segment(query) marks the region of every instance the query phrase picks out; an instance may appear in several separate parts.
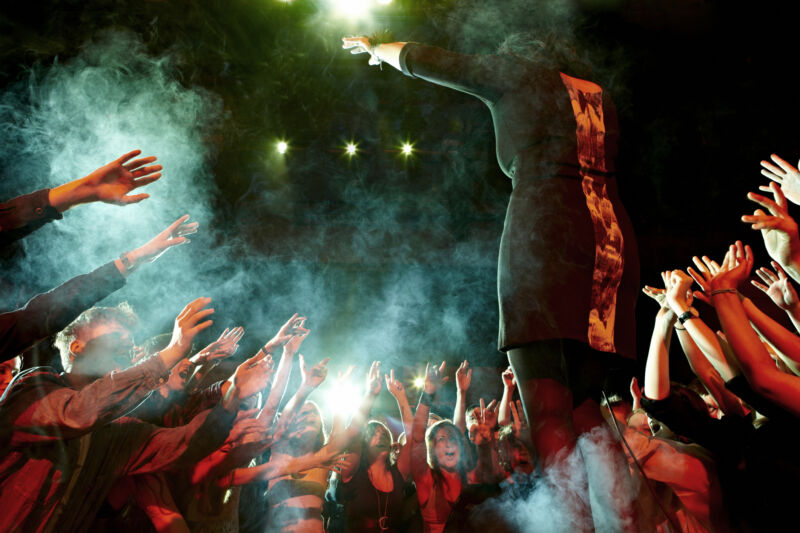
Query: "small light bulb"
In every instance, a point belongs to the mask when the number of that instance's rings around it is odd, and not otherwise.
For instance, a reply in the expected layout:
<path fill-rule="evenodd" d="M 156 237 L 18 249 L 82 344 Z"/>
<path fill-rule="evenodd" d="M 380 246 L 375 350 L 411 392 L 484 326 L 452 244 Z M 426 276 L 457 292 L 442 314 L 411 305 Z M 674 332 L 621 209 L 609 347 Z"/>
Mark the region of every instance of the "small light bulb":
<path fill-rule="evenodd" d="M 356 154 L 357 150 L 356 144 L 352 143 L 348 143 L 346 147 L 346 153 L 351 156 Z"/>
<path fill-rule="evenodd" d="M 288 145 L 285 141 L 281 141 L 277 143 L 277 150 L 279 154 L 284 154 L 288 151 Z"/>
<path fill-rule="evenodd" d="M 406 156 L 411 155 L 413 149 L 412 145 L 408 143 L 404 143 L 402 146 L 402 154 Z"/>

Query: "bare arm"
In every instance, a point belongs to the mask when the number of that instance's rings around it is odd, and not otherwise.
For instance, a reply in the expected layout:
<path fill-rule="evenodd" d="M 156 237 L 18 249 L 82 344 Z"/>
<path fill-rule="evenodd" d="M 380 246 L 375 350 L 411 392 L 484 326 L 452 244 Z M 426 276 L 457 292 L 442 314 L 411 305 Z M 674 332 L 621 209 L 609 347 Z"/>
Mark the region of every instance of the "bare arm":
<path fill-rule="evenodd" d="M 471 383 L 471 376 L 472 370 L 469 366 L 468 362 L 464 360 L 456 371 L 456 385 L 457 389 L 456 400 L 453 417 L 453 422 L 460 431 L 464 432 L 466 428 L 466 395 Z"/>

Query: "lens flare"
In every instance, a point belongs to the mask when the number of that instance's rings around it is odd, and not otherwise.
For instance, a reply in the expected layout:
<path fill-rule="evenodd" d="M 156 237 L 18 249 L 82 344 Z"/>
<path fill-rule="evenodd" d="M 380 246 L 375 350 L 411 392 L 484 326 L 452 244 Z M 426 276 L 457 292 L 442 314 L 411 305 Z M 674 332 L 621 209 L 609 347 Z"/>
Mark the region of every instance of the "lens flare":
<path fill-rule="evenodd" d="M 356 18 L 362 17 L 369 14 L 371 2 L 368 0 L 331 0 L 332 6 L 336 12 L 347 17 Z"/>
<path fill-rule="evenodd" d="M 409 143 L 405 143 L 404 142 L 401 148 L 401 151 L 404 156 L 408 156 L 412 154 L 413 150 L 413 146 Z"/>
<path fill-rule="evenodd" d="M 352 143 L 348 143 L 345 149 L 348 156 L 352 156 L 356 154 L 357 152 L 357 148 L 356 144 Z"/>

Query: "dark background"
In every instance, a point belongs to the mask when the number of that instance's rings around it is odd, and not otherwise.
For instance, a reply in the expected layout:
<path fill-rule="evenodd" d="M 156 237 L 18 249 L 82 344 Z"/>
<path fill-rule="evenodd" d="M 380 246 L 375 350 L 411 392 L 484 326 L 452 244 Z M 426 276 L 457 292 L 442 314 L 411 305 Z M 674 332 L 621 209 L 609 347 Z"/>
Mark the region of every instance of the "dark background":
<path fill-rule="evenodd" d="M 619 172 L 620 191 L 638 234 L 643 283 L 658 284 L 660 270 L 686 267 L 695 253 L 720 257 L 729 243 L 740 238 L 754 245 L 758 265 L 768 262 L 760 237 L 738 219 L 755 207 L 744 196 L 766 180 L 759 175 L 759 162 L 773 152 L 797 161 L 796 44 L 798 8 L 784 2 L 696 1 L 620 1 L 572 3 L 570 16 L 547 21 L 535 2 L 484 3 L 397 0 L 378 11 L 371 23 L 352 23 L 327 15 L 324 2 L 308 0 L 107 1 L 5 2 L 0 15 L 0 86 L 11 86 L 36 69 L 77 56 L 86 40 L 111 27 L 137 34 L 152 55 L 171 53 L 178 57 L 176 75 L 186 87 L 202 87 L 221 97 L 225 113 L 206 138 L 215 188 L 212 230 L 197 239 L 206 247 L 224 246 L 231 263 L 267 262 L 282 273 L 269 280 L 260 273 L 238 292 L 215 293 L 218 278 L 226 276 L 226 263 L 197 264 L 191 279 L 214 297 L 217 313 L 254 330 L 272 331 L 295 310 L 307 314 L 316 340 L 316 356 L 362 365 L 378 357 L 412 376 L 426 359 L 469 360 L 476 366 L 504 366 L 503 356 L 496 351 L 496 254 L 510 183 L 497 168 L 489 113 L 478 100 L 404 77 L 392 68 L 367 67 L 365 58 L 341 51 L 339 37 L 388 29 L 393 40 L 416 40 L 467 52 L 491 52 L 511 31 L 568 31 L 578 46 L 589 47 L 615 77 L 622 132 Z M 4 275 L 5 294 L 16 294 L 17 304 L 62 280 L 22 280 Z M 645 297 L 639 301 L 638 340 L 642 367 L 656 305 Z M 293 299 L 294 268 L 324 297 L 318 303 Z M 152 298 L 140 291 L 125 294 L 145 318 Z M 276 140 L 287 139 L 291 149 L 284 158 L 272 153 Z M 501 24 L 482 23 L 481 4 L 501 18 Z M 348 140 L 359 142 L 359 155 L 349 159 L 342 150 Z M 415 154 L 405 159 L 397 150 L 405 139 L 414 143 Z M 387 324 L 392 324 L 391 347 L 377 345 Z M 144 328 L 147 336 L 169 327 L 163 320 Z M 688 376 L 681 358 L 673 357 L 675 375 Z M 5 259 L 8 273 L 24 254 Z M 253 338 L 245 343 L 245 352 L 266 339 Z M 403 287 L 410 278 L 417 290 L 409 293 Z M 0 163 L 20 155 L 5 151 Z M 701 312 L 713 323 L 713 315 L 699 303 Z M 197 295 L 187 285 L 185 301 Z M 29 191 L 3 190 L 6 196 Z"/>

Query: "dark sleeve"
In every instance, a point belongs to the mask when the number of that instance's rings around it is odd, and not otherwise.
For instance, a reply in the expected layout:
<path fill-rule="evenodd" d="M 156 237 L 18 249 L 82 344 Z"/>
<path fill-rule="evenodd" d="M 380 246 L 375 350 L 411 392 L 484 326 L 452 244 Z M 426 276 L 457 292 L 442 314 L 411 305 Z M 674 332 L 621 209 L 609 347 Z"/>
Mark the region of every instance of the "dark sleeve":
<path fill-rule="evenodd" d="M 220 381 L 211 385 L 205 389 L 188 394 L 184 392 L 174 393 L 165 398 L 161 394 L 155 393 L 150 395 L 131 415 L 139 420 L 164 427 L 177 427 L 185 424 L 201 412 L 211 408 L 218 404 L 222 398 L 221 387 L 224 382 Z"/>
<path fill-rule="evenodd" d="M 114 371 L 80 389 L 70 388 L 58 375 L 41 368 L 34 368 L 20 374 L 11 384 L 0 402 L 0 419 L 11 431 L 10 442 L 12 446 L 66 439 L 77 437 L 126 414 L 145 398 L 150 391 L 164 383 L 168 371 L 160 358 L 156 357 L 122 371 Z"/>
<path fill-rule="evenodd" d="M 461 54 L 430 46 L 417 43 L 407 43 L 400 52 L 399 61 L 403 73 L 409 76 L 418 78 L 490 101 L 497 101 L 506 89 L 513 85 L 516 72 L 511 62 L 502 56 L 490 55 L 471 55 Z"/>
<path fill-rule="evenodd" d="M 53 220 L 62 218 L 61 213 L 50 205 L 49 200 L 50 189 L 44 189 L 30 194 L 21 196 L 0 204 L 0 248 L 5 247 L 31 233 L 43 225 Z"/>
<path fill-rule="evenodd" d="M 236 412 L 229 412 L 219 406 L 199 414 L 186 425 L 170 428 L 159 428 L 132 419 L 119 422 L 142 424 L 148 427 L 147 437 L 128 461 L 124 471 L 124 475 L 142 474 L 190 467 L 222 446 L 229 434 L 236 416 Z"/>
<path fill-rule="evenodd" d="M 25 306 L 14 311 L 0 314 L 0 362 L 14 357 L 37 342 L 63 329 L 82 312 L 124 285 L 125 280 L 112 261 L 88 274 L 78 276 L 48 292 L 34 296 Z"/>
<path fill-rule="evenodd" d="M 783 408 L 753 391 L 746 379 L 745 376 L 741 374 L 724 383 L 726 388 L 754 409 L 771 420 L 778 420 L 797 423 L 797 418 Z"/>

